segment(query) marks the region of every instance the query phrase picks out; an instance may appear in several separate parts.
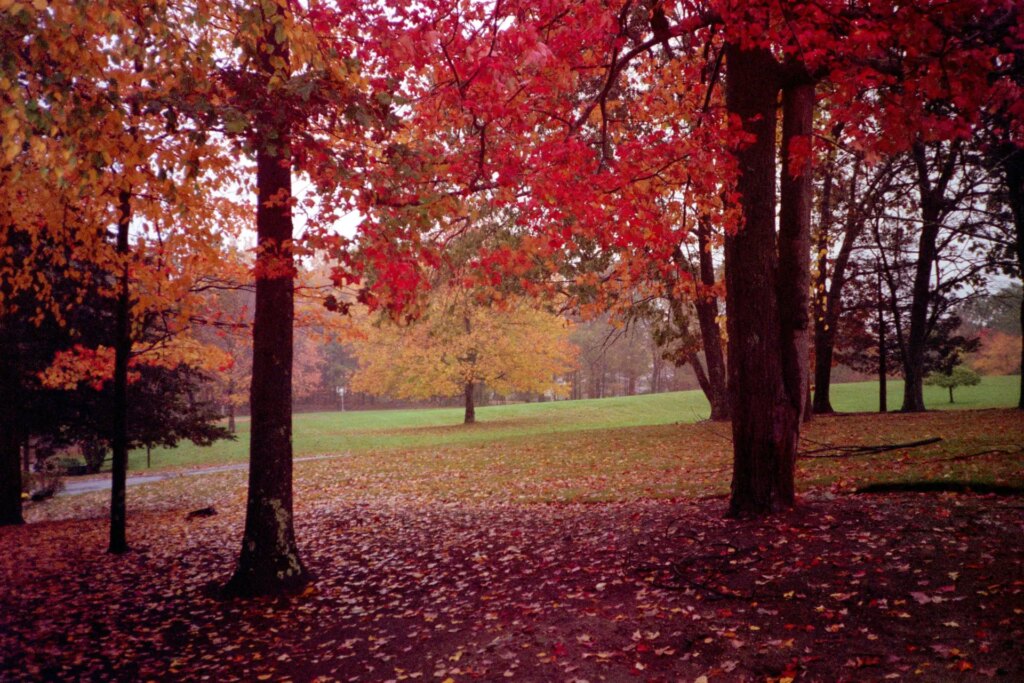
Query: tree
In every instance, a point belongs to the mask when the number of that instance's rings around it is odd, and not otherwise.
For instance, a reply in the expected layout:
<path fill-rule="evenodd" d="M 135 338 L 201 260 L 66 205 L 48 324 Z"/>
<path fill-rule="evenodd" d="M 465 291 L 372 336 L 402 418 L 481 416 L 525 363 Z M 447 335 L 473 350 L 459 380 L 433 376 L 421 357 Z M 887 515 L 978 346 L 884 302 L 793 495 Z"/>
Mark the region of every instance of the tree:
<path fill-rule="evenodd" d="M 808 249 L 799 247 L 806 238 L 800 204 L 807 200 L 794 184 L 786 161 L 783 167 L 786 203 L 778 239 L 775 230 L 776 187 L 775 178 L 776 102 L 780 92 L 779 65 L 769 49 L 733 43 L 726 46 L 727 71 L 726 98 L 728 111 L 742 122 L 746 139 L 734 147 L 739 169 L 736 185 L 743 227 L 725 238 L 729 385 L 734 447 L 733 477 L 729 513 L 736 516 L 761 515 L 793 506 L 795 499 L 794 479 L 796 448 L 806 389 L 799 372 L 806 372 L 806 354 L 801 360 L 801 329 L 806 329 L 807 305 L 799 302 L 806 295 Z M 811 89 L 809 102 L 787 98 L 784 139 L 792 140 L 793 131 L 806 136 L 802 120 L 809 118 L 814 95 Z M 788 160 L 790 149 L 783 148 L 783 158 Z"/>
<path fill-rule="evenodd" d="M 819 223 L 816 236 L 817 266 L 814 305 L 814 383 L 813 410 L 816 415 L 834 413 L 830 400 L 831 373 L 836 354 L 837 335 L 843 314 L 844 290 L 851 275 L 850 265 L 855 256 L 854 251 L 870 220 L 876 217 L 879 205 L 891 190 L 896 176 L 892 157 L 880 163 L 873 169 L 867 169 L 861 155 L 840 154 L 841 140 L 841 125 L 833 128 L 835 135 L 822 171 L 824 175 L 819 208 Z M 833 217 L 842 212 L 842 217 L 837 226 L 833 225 Z M 831 248 L 834 239 L 839 239 L 838 251 Z"/>
<path fill-rule="evenodd" d="M 226 588 L 228 593 L 242 595 L 275 592 L 304 584 L 309 577 L 300 559 L 293 528 L 291 414 L 294 301 L 293 296 L 294 260 L 291 204 L 292 162 L 291 136 L 293 124 L 286 110 L 275 108 L 272 103 L 291 75 L 293 69 L 288 38 L 290 30 L 287 6 L 274 2 L 261 4 L 245 18 L 251 23 L 242 30 L 253 32 L 243 44 L 255 70 L 253 87 L 257 100 L 243 103 L 253 110 L 252 143 L 256 158 L 256 222 L 257 240 L 255 312 L 253 327 L 253 368 L 250 394 L 251 424 L 250 459 L 246 520 L 238 565 Z"/>
<path fill-rule="evenodd" d="M 937 386 L 947 388 L 949 393 L 949 403 L 954 403 L 954 397 L 953 392 L 954 388 L 962 386 L 974 386 L 980 384 L 981 378 L 973 369 L 958 365 L 947 372 L 933 373 L 927 376 L 924 382 L 927 385 Z"/>
<path fill-rule="evenodd" d="M 410 133 L 394 153 L 402 171 L 367 180 L 374 186 L 368 257 L 377 263 L 367 288 L 383 294 L 419 279 L 411 255 L 435 234 L 437 218 L 479 192 L 515 210 L 526 236 L 515 244 L 485 249 L 478 260 L 482 279 L 502 273 L 520 276 L 543 263 L 551 274 L 597 250 L 611 267 L 581 276 L 596 287 L 621 293 L 675 269 L 671 256 L 698 217 L 709 216 L 724 229 L 730 391 L 734 425 L 733 514 L 760 515 L 793 504 L 793 461 L 808 381 L 806 369 L 811 137 L 816 84 L 823 81 L 833 103 L 832 121 L 847 123 L 852 143 L 873 158 L 905 150 L 909 141 L 955 145 L 970 134 L 989 87 L 993 52 L 970 29 L 981 15 L 999 13 L 998 3 L 955 2 L 940 11 L 920 4 L 851 7 L 847 4 L 766 2 L 659 4 L 657 30 L 649 5 L 590 3 L 566 13 L 560 3 L 480 5 L 467 12 L 401 16 L 411 26 L 409 51 L 418 55 L 416 78 L 403 82 L 402 95 L 410 104 Z M 778 102 L 782 98 L 781 187 L 776 186 Z M 957 80 L 940 77 L 949 59 L 957 63 Z M 382 250 L 383 234 L 392 234 L 397 248 Z M 715 86 L 725 80 L 724 108 Z"/>
<path fill-rule="evenodd" d="M 175 365 L 153 365 L 140 363 L 135 358 L 129 367 L 127 394 L 129 427 L 127 438 L 127 449 L 163 447 L 172 448 L 184 439 L 203 447 L 218 440 L 235 438 L 227 429 L 218 425 L 220 416 L 214 404 L 201 398 L 204 387 L 209 383 L 208 370 L 182 363 Z M 109 454 L 114 432 L 114 422 L 112 394 L 113 354 L 88 355 L 91 373 L 83 374 L 80 361 L 81 353 L 78 360 L 62 356 L 42 374 L 44 393 L 37 402 L 45 405 L 51 414 L 47 429 L 39 434 L 52 446 L 62 447 L 74 444 L 81 446 L 90 472 L 98 472 Z"/>
<path fill-rule="evenodd" d="M 495 303 L 493 307 L 475 302 L 471 294 L 449 289 L 434 293 L 422 319 L 401 326 L 386 318 L 365 326 L 366 339 L 353 345 L 360 367 L 348 383 L 353 390 L 375 395 L 417 399 L 463 396 L 465 409 L 464 424 L 475 423 L 475 391 L 481 384 L 500 394 L 508 395 L 516 392 L 567 395 L 569 387 L 561 378 L 574 368 L 576 350 L 569 342 L 569 327 L 563 319 L 539 309 L 520 299 Z"/>
<path fill-rule="evenodd" d="M 365 32 L 382 30 L 382 8 L 355 5 L 306 7 L 284 0 L 267 0 L 251 7 L 225 3 L 225 44 L 238 63 L 220 63 L 213 71 L 223 90 L 216 99 L 200 97 L 194 108 L 199 115 L 213 108 L 239 152 L 255 157 L 256 221 L 255 298 L 250 396 L 251 423 L 249 482 L 245 524 L 238 564 L 225 589 L 227 594 L 248 596 L 289 591 L 305 584 L 310 576 L 301 562 L 294 532 L 291 425 L 294 342 L 296 257 L 340 244 L 331 229 L 335 220 L 357 207 L 354 196 L 363 183 L 358 169 L 374 156 L 368 153 L 393 120 L 388 78 L 382 78 L 366 63 L 375 57 L 363 41 Z M 308 221 L 301 236 L 294 235 L 292 175 L 304 171 L 318 188 L 318 201 L 308 201 Z"/>
<path fill-rule="evenodd" d="M 208 201 L 229 173 L 209 175 L 199 187 L 200 169 L 216 171 L 225 167 L 207 163 L 211 148 L 206 137 L 177 120 L 183 85 L 198 82 L 196 67 L 210 55 L 203 40 L 190 41 L 199 15 L 183 7 L 152 6 L 114 0 L 89 6 L 67 3 L 42 9 L 35 5 L 16 6 L 3 23 L 5 43 L 20 46 L 4 59 L 5 185 L 24 198 L 26 178 L 37 172 L 61 190 L 51 196 L 35 195 L 38 205 L 9 212 L 12 226 L 36 236 L 35 244 L 64 246 L 106 274 L 82 285 L 109 293 L 116 339 L 112 341 L 115 357 L 112 440 L 114 453 L 111 498 L 110 552 L 127 551 L 125 483 L 128 437 L 127 368 L 133 353 L 134 314 L 156 308 L 155 300 L 178 301 L 190 278 L 176 282 L 176 261 L 185 247 L 195 254 L 209 248 L 219 230 L 210 230 L 219 200 Z M 32 277 L 25 281 L 45 308 L 51 284 Z M 49 272 L 57 274 L 69 265 L 66 259 Z M 179 305 L 183 322 L 188 320 L 187 306 Z M 18 269 L 4 273 L 18 283 Z"/>
<path fill-rule="evenodd" d="M 1019 374 L 1021 370 L 1019 353 L 1020 337 L 996 330 L 982 330 L 980 337 L 980 350 L 971 356 L 968 361 L 971 368 L 983 375 L 1002 375 Z"/>
<path fill-rule="evenodd" d="M 1024 287 L 1019 283 L 1013 283 L 993 292 L 985 292 L 964 302 L 959 311 L 966 325 L 971 327 L 974 332 L 989 330 L 1010 335 L 1018 335 L 1020 331 L 1019 312 L 1024 295 Z"/>

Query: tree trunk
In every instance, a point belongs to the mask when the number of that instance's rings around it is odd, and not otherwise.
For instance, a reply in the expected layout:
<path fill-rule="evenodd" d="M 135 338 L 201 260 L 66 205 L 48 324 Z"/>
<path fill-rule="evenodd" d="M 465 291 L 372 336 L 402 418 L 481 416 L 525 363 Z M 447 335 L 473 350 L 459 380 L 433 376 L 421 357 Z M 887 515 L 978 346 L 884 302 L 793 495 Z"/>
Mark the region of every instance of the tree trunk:
<path fill-rule="evenodd" d="M 731 43 L 725 47 L 728 70 L 726 104 L 729 114 L 738 117 L 750 139 L 733 150 L 740 169 L 737 182 L 743 226 L 725 238 L 729 385 L 734 455 L 729 514 L 733 516 L 760 516 L 794 505 L 795 431 L 799 429 L 799 415 L 786 393 L 783 375 L 782 342 L 776 283 L 777 255 L 775 233 L 776 85 L 774 75 L 778 66 L 768 49 L 744 50 Z"/>
<path fill-rule="evenodd" d="M 927 162 L 927 151 L 923 142 L 915 141 L 912 151 L 917 170 L 922 224 L 913 286 L 907 349 L 904 361 L 904 396 L 901 412 L 921 412 L 926 410 L 923 397 L 924 360 L 928 334 L 928 313 L 931 297 L 930 279 L 933 265 L 937 256 L 937 241 L 941 226 L 945 192 L 954 171 L 959 153 L 959 143 L 951 142 L 948 155 L 941 166 L 940 175 L 933 184 Z"/>
<path fill-rule="evenodd" d="M 686 362 L 689 363 L 693 370 L 699 386 L 710 404 L 712 401 L 712 391 L 710 381 L 698 356 L 695 352 L 689 352 L 686 357 Z M 712 403 L 712 414 L 714 410 Z"/>
<path fill-rule="evenodd" d="M 660 393 L 661 389 L 661 380 L 663 361 L 661 351 L 653 340 L 651 340 L 652 362 L 650 393 L 655 394 Z"/>
<path fill-rule="evenodd" d="M 953 391 L 953 387 L 948 387 L 949 393 L 949 403 L 952 404 L 954 403 Z"/>
<path fill-rule="evenodd" d="M 810 300 L 810 230 L 812 207 L 812 158 L 810 153 L 813 133 L 814 85 L 809 81 L 790 84 L 783 91 L 782 159 L 780 221 L 778 240 L 779 262 L 777 285 L 780 316 L 784 382 L 786 395 L 794 408 L 798 422 L 804 419 L 809 388 Z M 796 425 L 789 436 L 795 440 L 791 448 L 796 451 L 800 425 Z M 797 148 L 805 150 L 794 159 L 794 153 Z"/>
<path fill-rule="evenodd" d="M 130 323 L 129 261 L 129 245 L 128 234 L 132 213 L 131 203 L 132 195 L 130 190 L 123 190 L 120 194 L 120 209 L 116 247 L 118 255 L 123 259 L 115 308 L 115 362 L 113 382 L 111 450 L 112 448 L 109 552 L 116 554 L 126 553 L 129 549 L 126 534 L 126 484 L 128 453 L 128 401 L 127 396 L 128 374 L 128 363 L 132 345 Z"/>
<path fill-rule="evenodd" d="M 17 368 L 17 342 L 9 330 L 9 324 L 0 317 L 0 526 L 5 525 L 22 524 L 24 521 L 22 511 L 22 475 L 20 459 L 19 417 L 18 410 L 19 378 Z"/>
<path fill-rule="evenodd" d="M 722 347 L 720 327 L 717 320 L 718 310 L 718 299 L 705 291 L 696 296 L 695 305 L 707 369 L 707 376 L 709 387 L 708 398 L 711 405 L 711 421 L 724 421 L 730 418 L 726 365 Z M 700 278 L 702 286 L 708 290 L 716 284 L 711 249 L 711 225 L 705 218 L 698 222 L 697 228 Z"/>
<path fill-rule="evenodd" d="M 253 361 L 250 393 L 251 423 L 249 483 L 244 536 L 238 566 L 225 591 L 230 595 L 276 594 L 304 585 L 310 578 L 301 561 L 294 535 L 292 481 L 293 468 L 291 432 L 294 295 L 294 260 L 290 242 L 292 238 L 290 128 L 285 121 L 275 120 L 275 110 L 271 106 L 259 113 L 256 125 L 257 194 L 256 226 L 257 232 L 256 295 L 253 334 Z M 276 41 L 273 21 L 266 19 L 267 31 L 261 44 L 271 49 L 262 55 L 264 73 L 268 76 L 276 70 L 271 61 L 289 61 L 287 44 Z"/>
<path fill-rule="evenodd" d="M 474 383 L 475 382 L 469 381 L 465 383 L 464 394 L 464 403 L 465 407 L 464 420 L 464 424 L 475 424 L 475 417 Z"/>
<path fill-rule="evenodd" d="M 882 298 L 881 285 L 881 275 L 879 272 L 878 293 L 878 317 L 879 339 L 878 353 L 879 393 L 879 413 L 887 413 L 887 392 L 888 354 L 884 313 L 885 304 Z"/>
<path fill-rule="evenodd" d="M 236 433 L 236 419 L 234 402 L 232 398 L 236 389 L 234 380 L 233 378 L 228 381 L 228 429 L 231 434 Z"/>
<path fill-rule="evenodd" d="M 817 414 L 830 414 L 834 412 L 830 399 L 830 386 L 833 342 L 825 336 L 835 332 L 826 320 L 827 300 L 826 287 L 828 272 L 829 237 L 833 219 L 832 194 L 835 181 L 835 165 L 838 146 L 834 144 L 829 151 L 824 174 L 820 207 L 816 249 L 817 259 L 817 275 L 814 290 L 813 308 L 814 312 L 814 348 L 815 352 L 814 385 L 812 411 Z M 837 125 L 833 130 L 833 136 L 838 137 L 842 127 Z"/>
<path fill-rule="evenodd" d="M 936 243 L 939 231 L 936 212 L 927 209 L 924 213 L 924 222 L 919 241 L 918 258 L 913 286 L 910 319 L 910 325 L 904 369 L 904 393 L 901 412 L 921 412 L 926 410 L 923 397 L 923 385 L 925 346 L 927 338 L 927 316 L 931 289 L 929 282 L 932 266 L 936 253 Z"/>
<path fill-rule="evenodd" d="M 821 292 L 825 302 L 818 307 L 818 314 L 815 323 L 815 376 L 814 413 L 825 414 L 834 412 L 830 400 L 831 372 L 834 356 L 836 333 L 841 313 L 842 291 L 846 283 L 846 271 L 855 244 L 864 226 L 863 218 L 857 215 L 855 204 L 851 200 L 844 226 L 842 244 L 833 264 L 830 284 L 827 293 Z M 822 246 L 819 240 L 819 287 L 824 289 L 827 272 L 827 257 L 821 255 Z M 857 190 L 857 169 L 854 170 L 849 189 L 849 197 L 855 197 Z"/>
<path fill-rule="evenodd" d="M 1018 261 L 1018 270 L 1024 278 L 1024 149 L 1012 145 L 1002 158 L 1010 205 L 1014 221 L 1016 244 L 1016 254 Z M 1020 311 L 1021 338 L 1021 384 L 1018 405 L 1020 409 L 1024 410 L 1024 299 L 1022 299 Z"/>

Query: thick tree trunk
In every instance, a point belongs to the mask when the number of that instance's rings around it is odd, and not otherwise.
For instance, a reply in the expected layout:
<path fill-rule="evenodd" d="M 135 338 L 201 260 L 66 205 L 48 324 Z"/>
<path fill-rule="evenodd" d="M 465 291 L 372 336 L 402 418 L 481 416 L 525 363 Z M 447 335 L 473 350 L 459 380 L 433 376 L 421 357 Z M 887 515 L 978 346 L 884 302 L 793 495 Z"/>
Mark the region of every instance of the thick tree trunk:
<path fill-rule="evenodd" d="M 778 240 L 779 260 L 777 287 L 780 315 L 784 381 L 787 395 L 799 421 L 804 417 L 809 388 L 810 300 L 810 230 L 812 206 L 812 175 L 811 138 L 813 134 L 814 86 L 808 81 L 788 85 L 783 91 L 782 160 L 780 223 Z M 799 429 L 798 425 L 791 429 L 792 449 L 796 452 Z M 798 148 L 806 151 L 794 158 L 793 151 Z"/>
<path fill-rule="evenodd" d="M 726 368 L 721 339 L 721 330 L 717 320 L 718 312 L 718 298 L 701 291 L 696 298 L 695 303 L 702 343 L 706 361 L 709 390 L 705 392 L 711 405 L 711 421 L 727 421 L 730 416 Z M 698 222 L 697 234 L 698 241 L 700 281 L 702 286 L 708 290 L 716 284 L 711 250 L 711 226 L 707 220 L 703 219 Z"/>
<path fill-rule="evenodd" d="M 475 424 L 474 382 L 470 381 L 465 383 L 464 392 L 464 404 L 465 408 L 464 417 L 464 424 Z"/>
<path fill-rule="evenodd" d="M 128 453 L 128 401 L 127 396 L 128 374 L 128 363 L 132 345 L 130 323 L 129 266 L 128 262 L 129 248 L 128 233 L 132 215 L 131 200 L 131 191 L 125 190 L 120 193 L 120 207 L 116 248 L 118 254 L 123 260 L 115 306 L 115 360 L 113 388 L 111 447 L 112 451 L 109 553 L 122 554 L 129 550 L 126 533 L 126 484 Z"/>
<path fill-rule="evenodd" d="M 292 481 L 293 470 L 291 433 L 294 294 L 294 259 L 290 244 L 292 237 L 290 132 L 286 122 L 274 120 L 274 111 L 261 112 L 257 125 L 257 247 L 255 312 L 253 332 L 253 364 L 250 394 L 251 418 L 250 462 L 245 530 L 238 566 L 225 591 L 231 595 L 273 594 L 292 590 L 306 583 L 309 577 L 301 561 L 294 535 Z M 275 41 L 273 24 L 268 21 L 269 28 L 263 42 L 272 51 L 264 57 L 264 72 L 273 73 L 270 58 L 288 60 L 287 45 Z"/>
<path fill-rule="evenodd" d="M 782 341 L 776 278 L 778 262 L 775 234 L 776 85 L 774 76 L 777 66 L 771 52 L 765 49 L 744 50 L 730 43 L 726 48 L 727 65 L 726 103 L 729 114 L 738 116 L 750 138 L 735 149 L 739 170 L 736 188 L 740 196 L 743 226 L 725 239 L 729 385 L 734 455 L 729 514 L 733 516 L 759 516 L 794 505 L 795 432 L 799 427 L 799 414 L 787 395 L 783 375 Z"/>
<path fill-rule="evenodd" d="M 22 475 L 20 459 L 20 447 L 18 406 L 19 382 L 17 367 L 17 355 L 16 342 L 8 328 L 8 324 L 0 317 L 0 526 L 5 525 L 22 524 L 24 520 L 22 512 Z"/>
<path fill-rule="evenodd" d="M 1009 199 L 1014 222 L 1016 241 L 1016 253 L 1018 261 L 1018 270 L 1024 277 L 1024 149 L 1017 147 L 1012 147 L 1004 154 L 1003 164 Z M 1022 299 L 1020 311 L 1021 340 L 1021 384 L 1018 405 L 1020 409 L 1024 410 L 1024 299 Z"/>

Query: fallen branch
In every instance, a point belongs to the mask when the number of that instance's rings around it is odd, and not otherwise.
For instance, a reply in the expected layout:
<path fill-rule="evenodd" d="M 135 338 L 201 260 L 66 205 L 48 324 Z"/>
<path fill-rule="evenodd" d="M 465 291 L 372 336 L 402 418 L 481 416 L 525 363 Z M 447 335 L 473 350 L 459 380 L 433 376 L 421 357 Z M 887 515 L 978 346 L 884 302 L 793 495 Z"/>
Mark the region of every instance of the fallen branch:
<path fill-rule="evenodd" d="M 838 446 L 827 444 L 820 448 L 800 452 L 798 456 L 808 458 L 837 458 L 852 457 L 864 455 L 872 455 L 899 449 L 919 447 L 936 443 L 943 441 L 942 437 L 934 437 L 917 441 L 893 444 L 867 445 L 846 445 Z"/>
<path fill-rule="evenodd" d="M 940 492 L 986 494 L 992 494 L 1006 496 L 1017 496 L 1024 495 L 1024 487 L 967 481 L 912 481 L 910 482 L 895 482 L 870 484 L 856 489 L 856 494 L 893 493 L 927 493 Z"/>
<path fill-rule="evenodd" d="M 1011 449 L 1013 450 L 1003 449 L 993 449 L 966 454 L 959 455 L 939 460 L 941 462 L 961 461 L 988 455 L 1012 455 L 1021 453 L 1024 449 L 1024 448 Z"/>

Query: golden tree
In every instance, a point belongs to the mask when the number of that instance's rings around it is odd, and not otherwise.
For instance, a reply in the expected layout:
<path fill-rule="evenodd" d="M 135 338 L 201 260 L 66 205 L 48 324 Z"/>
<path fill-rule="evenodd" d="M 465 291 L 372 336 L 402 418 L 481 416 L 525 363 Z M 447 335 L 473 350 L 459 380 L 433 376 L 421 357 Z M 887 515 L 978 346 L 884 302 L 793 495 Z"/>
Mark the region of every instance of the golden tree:
<path fill-rule="evenodd" d="M 378 395 L 412 399 L 465 396 L 465 424 L 475 423 L 474 393 L 477 385 L 484 384 L 500 394 L 519 392 L 566 394 L 569 388 L 559 377 L 574 369 L 577 350 L 569 341 L 569 323 L 562 318 L 521 299 L 506 300 L 492 306 L 480 303 L 468 293 L 442 289 L 431 298 L 421 319 L 403 326 L 386 317 L 364 324 L 365 339 L 355 345 L 359 368 L 350 381 L 352 390 Z"/>

